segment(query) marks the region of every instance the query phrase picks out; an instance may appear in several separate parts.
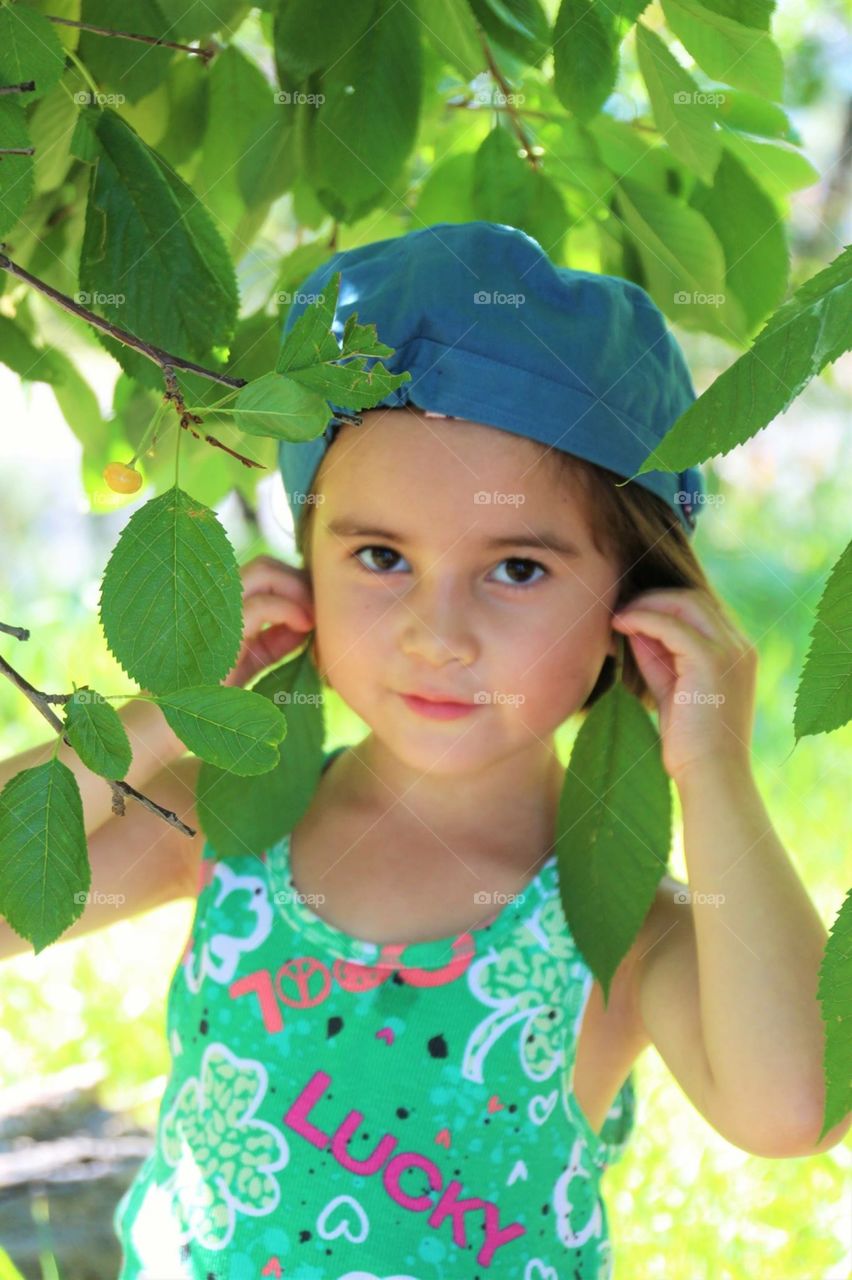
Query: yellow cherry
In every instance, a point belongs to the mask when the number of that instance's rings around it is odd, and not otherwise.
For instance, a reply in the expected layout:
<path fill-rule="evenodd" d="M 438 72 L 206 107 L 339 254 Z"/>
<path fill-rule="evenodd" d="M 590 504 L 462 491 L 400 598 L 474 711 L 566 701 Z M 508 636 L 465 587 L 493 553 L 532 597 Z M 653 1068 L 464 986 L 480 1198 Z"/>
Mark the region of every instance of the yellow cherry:
<path fill-rule="evenodd" d="M 120 493 L 131 493 L 137 491 L 143 483 L 142 475 L 134 469 L 118 462 L 109 462 L 104 469 L 103 477 L 109 487 L 114 491 Z"/>

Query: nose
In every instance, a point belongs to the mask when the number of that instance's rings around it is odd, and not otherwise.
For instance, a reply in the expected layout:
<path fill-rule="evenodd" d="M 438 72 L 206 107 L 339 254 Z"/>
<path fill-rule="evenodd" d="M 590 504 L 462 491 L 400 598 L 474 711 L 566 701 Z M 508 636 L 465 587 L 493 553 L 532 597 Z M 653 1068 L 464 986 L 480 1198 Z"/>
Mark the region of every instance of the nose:
<path fill-rule="evenodd" d="M 400 602 L 404 612 L 401 636 L 401 647 L 406 656 L 419 657 L 436 666 L 455 659 L 465 666 L 471 665 L 478 654 L 478 645 L 470 625 L 470 606 L 461 588 L 449 582 L 429 584 L 422 580 L 408 592 Z"/>

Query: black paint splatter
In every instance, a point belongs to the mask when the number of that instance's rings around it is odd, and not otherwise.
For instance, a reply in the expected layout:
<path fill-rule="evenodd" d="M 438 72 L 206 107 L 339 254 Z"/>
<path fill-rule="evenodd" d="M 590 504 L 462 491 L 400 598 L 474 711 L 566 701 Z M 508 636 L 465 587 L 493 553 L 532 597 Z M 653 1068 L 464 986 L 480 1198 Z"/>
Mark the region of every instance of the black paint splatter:
<path fill-rule="evenodd" d="M 448 1055 L 448 1048 L 446 1039 L 443 1034 L 439 1034 L 428 1040 L 428 1048 L 430 1055 L 434 1058 L 446 1058 Z"/>

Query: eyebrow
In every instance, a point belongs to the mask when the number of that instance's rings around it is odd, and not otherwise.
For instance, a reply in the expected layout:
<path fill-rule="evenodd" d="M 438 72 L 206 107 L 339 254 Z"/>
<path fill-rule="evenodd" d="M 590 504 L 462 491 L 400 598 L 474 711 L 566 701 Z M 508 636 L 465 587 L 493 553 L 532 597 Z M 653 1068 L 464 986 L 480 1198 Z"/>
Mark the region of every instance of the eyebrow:
<path fill-rule="evenodd" d="M 481 545 L 488 548 L 519 546 L 532 547 L 548 550 L 558 554 L 580 557 L 581 552 L 575 544 L 558 536 L 545 531 L 540 532 L 525 530 L 516 534 L 496 535 L 482 539 Z M 327 522 L 327 527 L 330 532 L 342 538 L 369 537 L 404 544 L 407 540 L 402 536 L 384 528 L 363 523 L 355 519 L 342 517 Z"/>

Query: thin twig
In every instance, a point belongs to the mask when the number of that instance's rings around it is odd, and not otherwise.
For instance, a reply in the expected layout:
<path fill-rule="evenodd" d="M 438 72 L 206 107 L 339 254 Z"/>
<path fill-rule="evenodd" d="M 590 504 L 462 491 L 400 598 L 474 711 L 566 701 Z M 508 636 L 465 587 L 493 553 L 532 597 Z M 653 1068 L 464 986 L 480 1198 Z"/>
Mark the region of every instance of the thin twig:
<path fill-rule="evenodd" d="M 63 732 L 63 724 L 50 707 L 49 702 L 67 701 L 72 695 L 47 695 L 36 689 L 18 672 L 0 656 L 0 670 L 26 697 L 73 751 L 73 746 Z M 188 836 L 193 837 L 198 833 L 186 824 L 172 811 L 158 804 L 124 781 L 104 778 L 113 791 L 112 812 L 118 816 L 125 816 L 124 796 L 131 796 L 146 808 Z M 0 623 L 0 629 L 10 634 L 23 633 L 19 638 L 27 638 L 30 633 L 21 628 L 16 628 Z"/>
<path fill-rule="evenodd" d="M 0 155 L 33 155 L 35 151 L 35 147 L 29 146 L 31 147 L 9 148 L 0 147 Z"/>
<path fill-rule="evenodd" d="M 540 165 L 539 157 L 535 155 L 532 143 L 524 130 L 520 115 L 514 104 L 510 102 L 511 90 L 491 51 L 490 44 L 480 29 L 478 34 L 492 77 L 496 80 L 507 100 L 506 109 L 509 114 L 510 122 L 533 169 L 538 169 Z"/>
<path fill-rule="evenodd" d="M 248 384 L 246 379 L 230 377 L 207 369 L 193 362 L 184 359 L 146 342 L 127 331 L 113 325 L 31 274 L 0 252 L 0 267 L 30 284 L 65 310 L 106 333 L 118 342 L 140 352 L 161 368 L 169 366 L 192 372 L 216 382 L 239 389 Z"/>
<path fill-rule="evenodd" d="M 170 48 L 183 51 L 200 56 L 204 59 L 206 66 L 216 49 L 204 46 L 195 47 L 161 38 L 139 33 L 134 33 L 101 27 L 91 24 L 54 15 L 45 15 L 49 21 L 87 31 L 99 35 L 141 42 Z"/>
<path fill-rule="evenodd" d="M 6 85 L 0 85 L 0 95 L 5 94 L 28 92 L 35 90 L 35 80 L 29 80 L 29 81 L 16 84 Z"/>
<path fill-rule="evenodd" d="M 164 376 L 167 389 L 163 396 L 165 401 L 174 403 L 178 415 L 181 428 L 188 430 L 197 439 L 201 438 L 190 423 L 202 424 L 203 420 L 200 416 L 188 410 L 173 371 L 169 366 L 164 366 Z M 227 446 L 210 434 L 204 433 L 203 440 L 223 450 L 248 467 L 265 468 L 264 464 L 248 458 Z"/>

